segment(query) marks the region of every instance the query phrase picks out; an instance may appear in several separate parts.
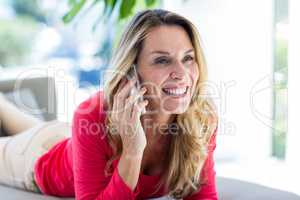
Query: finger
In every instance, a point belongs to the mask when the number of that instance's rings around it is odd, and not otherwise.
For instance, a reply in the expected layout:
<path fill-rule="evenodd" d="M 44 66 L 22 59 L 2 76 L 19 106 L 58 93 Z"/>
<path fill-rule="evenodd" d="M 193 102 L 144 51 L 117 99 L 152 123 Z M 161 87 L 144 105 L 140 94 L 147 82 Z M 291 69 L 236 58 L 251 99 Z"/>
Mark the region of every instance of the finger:
<path fill-rule="evenodd" d="M 130 80 L 125 84 L 123 88 L 121 88 L 121 92 L 120 90 L 116 95 L 116 100 L 117 108 L 123 111 L 124 111 L 125 105 L 125 99 L 129 96 L 129 92 L 132 87 L 134 87 L 135 81 L 133 78 L 132 80 Z"/>
<path fill-rule="evenodd" d="M 139 101 L 137 100 L 142 97 L 145 93 L 147 91 L 146 87 L 142 87 L 137 94 L 138 95 L 133 95 L 129 96 L 126 100 L 126 103 L 125 108 L 129 107 L 128 108 L 126 114 L 127 119 L 130 119 L 132 115 L 133 108 L 135 103 Z"/>
<path fill-rule="evenodd" d="M 120 95 L 120 93 L 122 89 L 123 89 L 125 85 L 129 83 L 129 81 L 130 80 L 126 79 L 126 77 L 123 77 L 118 85 L 118 88 L 114 96 L 114 101 L 116 104 L 116 112 L 120 112 L 123 111 L 123 107 L 124 109 L 123 104 L 124 106 L 123 98 L 119 98 L 121 97 L 120 96 L 122 97 L 122 95 Z"/>
<path fill-rule="evenodd" d="M 118 86 L 116 93 L 117 93 L 122 90 L 120 89 L 123 88 L 127 81 L 128 80 L 124 77 L 119 81 Z"/>
<path fill-rule="evenodd" d="M 136 82 L 136 78 L 133 78 L 127 82 L 124 86 L 125 87 L 122 87 L 118 94 L 119 98 L 123 99 L 127 98 L 127 97 L 129 94 L 130 89 L 133 87 L 134 87 L 134 85 Z"/>
<path fill-rule="evenodd" d="M 132 114 L 132 118 L 134 121 L 138 119 L 139 118 L 140 118 L 143 107 L 145 109 L 148 104 L 149 101 L 147 100 L 143 100 L 145 101 L 138 102 L 134 105 Z"/>
<path fill-rule="evenodd" d="M 138 99 L 142 97 L 145 93 L 147 90 L 147 88 L 146 87 L 142 87 L 142 89 L 141 87 L 137 93 L 135 93 L 131 94 L 128 98 L 129 103 L 133 103 L 137 101 L 138 101 Z"/>
<path fill-rule="evenodd" d="M 118 98 L 117 98 L 119 93 L 124 86 L 127 82 L 126 78 L 124 77 L 120 80 L 122 81 L 119 81 L 117 90 L 115 94 L 114 93 L 114 98 L 113 109 L 115 113 L 119 113 L 121 111 L 122 107 L 119 107 Z"/>

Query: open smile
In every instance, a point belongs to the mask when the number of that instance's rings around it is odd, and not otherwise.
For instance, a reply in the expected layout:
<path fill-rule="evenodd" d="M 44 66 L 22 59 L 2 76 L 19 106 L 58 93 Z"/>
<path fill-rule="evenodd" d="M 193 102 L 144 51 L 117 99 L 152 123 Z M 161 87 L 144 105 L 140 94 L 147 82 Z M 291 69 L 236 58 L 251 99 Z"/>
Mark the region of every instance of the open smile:
<path fill-rule="evenodd" d="M 172 97 L 178 98 L 185 97 L 188 91 L 189 87 L 190 86 L 185 86 L 187 87 L 175 88 L 163 88 L 162 90 L 164 93 L 165 94 Z"/>

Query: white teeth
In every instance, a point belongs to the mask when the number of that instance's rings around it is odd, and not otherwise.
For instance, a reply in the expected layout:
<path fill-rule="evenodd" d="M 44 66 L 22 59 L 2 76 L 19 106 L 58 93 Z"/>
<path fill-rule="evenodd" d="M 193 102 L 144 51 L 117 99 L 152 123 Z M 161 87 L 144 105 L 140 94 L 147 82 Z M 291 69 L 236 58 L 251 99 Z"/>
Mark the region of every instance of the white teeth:
<path fill-rule="evenodd" d="M 187 86 L 186 88 L 174 89 L 169 89 L 165 88 L 162 90 L 168 94 L 175 95 L 184 95 L 182 94 L 186 93 L 187 89 Z"/>

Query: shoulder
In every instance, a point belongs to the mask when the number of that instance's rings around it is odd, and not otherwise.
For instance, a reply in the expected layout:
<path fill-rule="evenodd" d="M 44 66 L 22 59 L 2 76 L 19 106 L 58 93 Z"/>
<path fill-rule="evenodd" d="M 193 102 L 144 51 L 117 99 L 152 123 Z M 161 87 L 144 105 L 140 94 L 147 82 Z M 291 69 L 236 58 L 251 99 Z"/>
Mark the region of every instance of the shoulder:
<path fill-rule="evenodd" d="M 216 146 L 216 140 L 218 129 L 218 125 L 216 125 L 213 130 L 210 137 L 208 147 L 209 152 L 213 152 L 215 150 Z"/>
<path fill-rule="evenodd" d="M 107 130 L 105 122 L 105 117 L 106 117 L 104 96 L 103 91 L 98 91 L 87 99 L 78 105 L 75 111 L 73 116 L 72 127 L 72 140 L 74 146 L 89 146 L 89 149 L 92 149 L 94 147 L 99 150 L 99 145 L 103 148 L 108 148 L 107 137 Z"/>
<path fill-rule="evenodd" d="M 214 151 L 216 144 L 216 138 L 217 136 L 219 119 L 218 114 L 218 109 L 215 103 L 212 98 L 210 98 L 210 97 L 206 99 L 206 104 L 208 107 L 209 113 L 207 118 L 208 124 L 208 128 L 209 132 L 208 136 L 209 136 L 207 141 L 209 146 L 208 145 L 209 149 L 213 149 Z"/>
<path fill-rule="evenodd" d="M 91 136 L 88 138 L 91 138 L 92 134 L 94 136 L 104 136 L 106 132 L 105 119 L 106 118 L 105 105 L 104 95 L 102 90 L 100 90 L 81 103 L 79 104 L 74 113 L 73 118 L 72 124 L 73 132 L 73 136 L 84 138 L 86 135 Z M 86 133 L 84 134 L 81 133 Z"/>
<path fill-rule="evenodd" d="M 103 121 L 105 117 L 105 106 L 104 91 L 102 90 L 100 90 L 98 91 L 90 96 L 90 97 L 78 105 L 74 113 L 74 118 L 78 118 L 78 117 L 82 118 L 86 118 L 95 121 Z"/>

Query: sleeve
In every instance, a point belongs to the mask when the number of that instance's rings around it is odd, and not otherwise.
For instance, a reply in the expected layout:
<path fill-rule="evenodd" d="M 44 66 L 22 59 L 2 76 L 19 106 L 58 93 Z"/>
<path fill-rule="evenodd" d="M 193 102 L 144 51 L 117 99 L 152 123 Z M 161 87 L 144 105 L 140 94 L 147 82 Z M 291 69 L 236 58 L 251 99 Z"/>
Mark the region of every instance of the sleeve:
<path fill-rule="evenodd" d="M 206 182 L 205 183 L 200 189 L 200 190 L 193 194 L 183 199 L 186 200 L 218 200 L 218 198 L 216 188 L 215 177 L 216 173 L 214 167 L 214 162 L 213 153 L 216 147 L 216 139 L 217 131 L 218 127 L 216 127 L 212 136 L 210 142 L 208 149 L 208 154 L 207 158 L 203 167 L 202 173 L 204 177 Z"/>
<path fill-rule="evenodd" d="M 140 191 L 138 186 L 132 191 L 123 180 L 118 171 L 118 167 L 115 168 L 111 176 L 105 176 L 104 172 L 107 160 L 108 144 L 101 136 L 105 132 L 103 128 L 104 122 L 102 123 L 97 120 L 90 114 L 81 114 L 77 108 L 73 118 L 72 133 L 73 166 L 74 176 L 74 182 L 75 196 L 76 200 L 131 200 L 135 199 L 139 192 Z"/>

